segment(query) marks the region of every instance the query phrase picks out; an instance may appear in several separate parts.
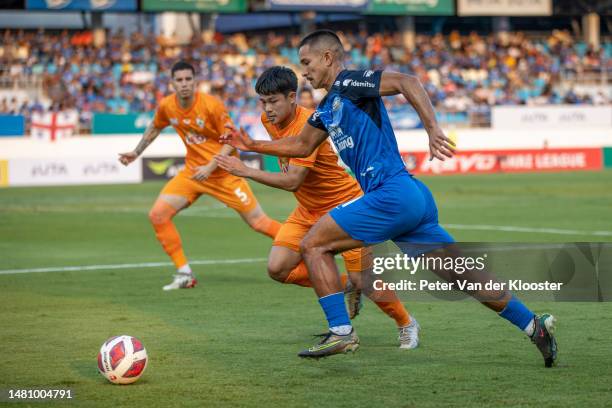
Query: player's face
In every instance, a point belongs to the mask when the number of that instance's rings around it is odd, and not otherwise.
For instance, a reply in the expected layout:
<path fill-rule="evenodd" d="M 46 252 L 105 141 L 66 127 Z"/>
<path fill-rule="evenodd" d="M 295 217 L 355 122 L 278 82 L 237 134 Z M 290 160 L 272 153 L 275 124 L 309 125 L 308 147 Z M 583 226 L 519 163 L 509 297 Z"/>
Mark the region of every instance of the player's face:
<path fill-rule="evenodd" d="M 195 79 L 193 74 L 191 70 L 187 69 L 185 70 L 180 70 L 175 72 L 172 79 L 172 84 L 175 90 L 179 97 L 187 99 L 192 97 L 195 92 Z"/>
<path fill-rule="evenodd" d="M 286 96 L 281 93 L 269 95 L 260 95 L 260 99 L 264 111 L 268 120 L 275 125 L 284 123 L 290 116 L 296 100 L 296 92 L 291 92 Z"/>
<path fill-rule="evenodd" d="M 324 80 L 328 73 L 330 65 L 329 56 L 327 52 L 322 52 L 316 49 L 312 49 L 308 44 L 299 49 L 300 62 L 303 69 L 302 75 L 308 80 L 314 89 L 317 89 L 325 87 Z"/>

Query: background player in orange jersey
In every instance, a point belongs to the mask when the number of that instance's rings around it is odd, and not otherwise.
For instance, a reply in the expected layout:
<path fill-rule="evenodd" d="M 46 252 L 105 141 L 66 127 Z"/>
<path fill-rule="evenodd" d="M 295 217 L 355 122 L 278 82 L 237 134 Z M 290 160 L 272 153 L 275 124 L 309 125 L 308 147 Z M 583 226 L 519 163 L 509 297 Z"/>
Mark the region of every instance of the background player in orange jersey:
<path fill-rule="evenodd" d="M 279 282 L 311 287 L 308 271 L 300 253 L 300 242 L 313 225 L 324 215 L 334 207 L 358 198 L 363 194 L 358 184 L 338 163 L 338 157 L 328 141 L 324 142 L 307 158 L 279 159 L 282 173 L 272 173 L 250 168 L 235 157 L 219 156 L 216 159 L 220 167 L 237 176 L 248 178 L 270 186 L 294 192 L 298 205 L 285 222 L 276 236 L 269 256 L 268 271 L 271 277 Z M 291 69 L 284 67 L 273 67 L 261 74 L 256 84 L 256 90 L 263 105 L 262 122 L 272 139 L 298 135 L 313 111 L 296 104 L 297 77 Z M 368 292 L 369 297 L 387 314 L 396 321 L 399 331 L 400 348 L 411 349 L 418 346 L 419 324 L 411 318 L 403 305 L 392 291 Z M 359 248 L 342 253 L 350 280 L 355 287 L 360 287 L 360 271 L 369 265 L 369 250 Z M 358 312 L 358 305 L 354 302 L 349 302 L 351 318 Z"/>
<path fill-rule="evenodd" d="M 273 238 L 280 228 L 280 223 L 270 218 L 264 213 L 246 181 L 219 168 L 214 155 L 225 156 L 232 154 L 233 147 L 218 143 L 219 136 L 225 132 L 225 125 L 231 125 L 231 120 L 222 102 L 212 96 L 196 91 L 195 71 L 192 65 L 181 61 L 174 64 L 171 70 L 171 80 L 175 93 L 162 99 L 156 111 L 153 122 L 146 130 L 140 142 L 133 151 L 120 154 L 119 161 L 126 166 L 135 160 L 153 141 L 165 127 L 172 125 L 186 146 L 187 151 L 184 169 L 165 185 L 149 213 L 150 220 L 155 230 L 157 238 L 165 251 L 171 258 L 177 269 L 173 281 L 162 289 L 167 290 L 192 287 L 197 283 L 184 253 L 180 238 L 172 219 L 178 212 L 192 204 L 201 194 L 208 194 L 237 211 L 252 229 Z"/>

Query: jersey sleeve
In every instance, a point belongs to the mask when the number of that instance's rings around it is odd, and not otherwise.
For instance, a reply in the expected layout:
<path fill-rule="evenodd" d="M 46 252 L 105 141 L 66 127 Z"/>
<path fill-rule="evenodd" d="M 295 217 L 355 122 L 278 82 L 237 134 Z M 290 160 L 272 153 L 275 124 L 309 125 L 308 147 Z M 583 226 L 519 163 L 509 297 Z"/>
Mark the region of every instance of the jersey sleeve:
<path fill-rule="evenodd" d="M 353 101 L 364 98 L 375 98 L 380 97 L 380 84 L 382 76 L 382 71 L 364 70 L 360 70 L 356 71 L 345 71 L 345 74 L 336 82 L 338 82 L 336 86 L 339 88 L 340 94 Z"/>
<path fill-rule="evenodd" d="M 327 130 L 322 121 L 320 118 L 320 112 L 316 111 L 312 113 L 308 119 L 307 123 L 312 126 L 318 129 L 325 131 L 327 131 Z"/>
<path fill-rule="evenodd" d="M 158 105 L 153 120 L 153 126 L 158 129 L 162 129 L 170 125 L 170 124 L 166 111 L 165 105 L 163 102 Z"/>
<path fill-rule="evenodd" d="M 231 118 L 224 105 L 218 98 L 209 95 L 209 110 L 212 117 L 212 122 L 214 123 L 214 127 L 220 136 L 221 135 L 226 132 L 226 125 L 233 125 Z"/>

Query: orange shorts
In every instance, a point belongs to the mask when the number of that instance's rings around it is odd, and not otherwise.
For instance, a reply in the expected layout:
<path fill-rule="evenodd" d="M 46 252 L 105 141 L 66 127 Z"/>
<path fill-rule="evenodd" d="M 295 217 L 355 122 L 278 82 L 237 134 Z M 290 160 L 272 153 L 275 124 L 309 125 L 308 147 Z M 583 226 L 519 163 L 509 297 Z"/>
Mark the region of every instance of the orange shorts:
<path fill-rule="evenodd" d="M 317 221 L 328 212 L 312 212 L 301 206 L 297 206 L 282 225 L 274 240 L 273 245 L 286 247 L 296 252 L 300 252 L 300 244 L 303 238 Z M 366 258 L 371 251 L 367 248 L 357 248 L 346 251 L 341 254 L 344 259 L 347 272 L 361 272 L 365 263 L 370 261 Z"/>
<path fill-rule="evenodd" d="M 245 179 L 229 174 L 219 177 L 210 178 L 202 182 L 190 179 L 191 174 L 182 170 L 165 185 L 160 194 L 171 195 L 179 195 L 185 197 L 191 205 L 200 195 L 205 194 L 209 195 L 237 211 L 243 213 L 248 212 L 256 208 L 258 204 L 257 200 Z"/>

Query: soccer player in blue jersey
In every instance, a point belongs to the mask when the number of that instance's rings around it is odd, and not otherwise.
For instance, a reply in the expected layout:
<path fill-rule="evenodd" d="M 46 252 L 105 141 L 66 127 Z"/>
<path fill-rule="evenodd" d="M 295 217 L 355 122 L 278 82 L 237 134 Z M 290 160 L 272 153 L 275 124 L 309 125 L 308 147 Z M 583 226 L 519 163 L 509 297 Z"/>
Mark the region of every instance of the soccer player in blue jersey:
<path fill-rule="evenodd" d="M 444 248 L 436 250 L 438 254 L 452 247 L 453 239 L 439 224 L 436 204 L 430 191 L 424 184 L 409 174 L 400 156 L 394 133 L 381 96 L 402 94 L 418 113 L 429 137 L 430 160 L 450 158 L 454 153 L 454 146 L 438 125 L 432 105 L 419 80 L 414 76 L 385 71 L 348 71 L 343 67 L 343 47 L 337 35 L 330 30 L 319 30 L 304 36 L 299 46 L 299 54 L 304 76 L 315 89 L 325 88 L 328 92 L 298 136 L 269 141 L 254 141 L 242 130 L 228 133 L 224 141 L 242 150 L 252 151 L 284 157 L 306 157 L 329 136 L 343 161 L 351 168 L 364 193 L 362 197 L 339 206 L 320 219 L 304 238 L 301 244 L 301 251 L 310 273 L 310 279 L 329 324 L 329 333 L 321 342 L 299 353 L 301 357 L 317 358 L 357 350 L 359 340 L 350 322 L 345 306 L 342 288 L 333 255 L 347 250 L 392 240 L 404 248 L 406 243 L 423 244 L 443 244 Z M 509 292 L 498 292 L 492 299 L 481 302 L 528 334 L 544 357 L 546 367 L 552 366 L 556 359 L 557 347 L 553 334 L 555 318 L 548 314 L 537 316 Z"/>

